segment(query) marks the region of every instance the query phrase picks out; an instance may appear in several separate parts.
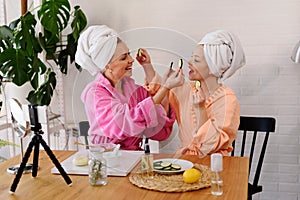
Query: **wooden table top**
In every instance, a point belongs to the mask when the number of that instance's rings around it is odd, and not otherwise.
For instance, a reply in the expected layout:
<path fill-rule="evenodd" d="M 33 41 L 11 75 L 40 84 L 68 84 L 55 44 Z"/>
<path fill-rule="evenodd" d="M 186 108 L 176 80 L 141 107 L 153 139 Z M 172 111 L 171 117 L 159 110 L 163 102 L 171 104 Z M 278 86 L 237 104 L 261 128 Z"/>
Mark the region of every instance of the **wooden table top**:
<path fill-rule="evenodd" d="M 140 188 L 130 183 L 128 177 L 108 177 L 108 184 L 104 186 L 91 186 L 88 181 L 88 177 L 80 175 L 70 175 L 73 185 L 69 188 L 61 175 L 56 175 L 51 173 L 51 169 L 54 165 L 44 150 L 39 153 L 39 164 L 40 168 L 36 178 L 32 178 L 32 174 L 23 174 L 14 194 L 9 193 L 11 185 L 14 179 L 15 175 L 11 175 L 6 172 L 7 168 L 20 163 L 20 156 L 14 157 L 4 162 L 0 163 L 0 199 L 29 200 L 82 200 L 94 199 L 109 200 L 113 199 L 144 200 L 163 200 L 167 199 L 188 200 L 192 199 L 195 200 L 208 199 L 212 200 L 217 199 L 228 199 L 232 200 L 236 199 L 240 200 L 247 199 L 248 177 L 248 173 L 249 159 L 244 157 L 224 157 L 223 162 L 223 178 L 224 182 L 223 193 L 221 197 L 211 195 L 210 188 L 201 189 L 196 191 L 177 193 L 158 192 Z M 205 165 L 210 166 L 210 157 L 200 159 L 196 156 L 180 156 L 180 158 L 192 161 L 194 163 L 199 163 Z M 52 151 L 60 162 L 72 155 L 76 151 Z M 174 157 L 171 155 L 167 155 L 155 154 L 154 158 Z M 29 160 L 32 161 L 32 155 Z"/>

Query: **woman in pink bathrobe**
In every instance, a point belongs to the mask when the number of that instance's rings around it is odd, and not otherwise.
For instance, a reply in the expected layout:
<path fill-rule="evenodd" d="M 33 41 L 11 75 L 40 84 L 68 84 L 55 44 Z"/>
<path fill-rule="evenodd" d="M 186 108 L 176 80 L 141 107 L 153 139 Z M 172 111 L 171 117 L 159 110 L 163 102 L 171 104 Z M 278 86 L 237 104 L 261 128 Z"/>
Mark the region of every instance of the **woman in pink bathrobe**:
<path fill-rule="evenodd" d="M 141 143 L 143 136 L 151 139 L 160 141 L 168 138 L 172 130 L 172 126 L 175 120 L 175 113 L 164 100 L 165 96 L 168 96 L 169 90 L 184 83 L 184 78 L 182 74 L 177 77 L 173 76 L 168 78 L 163 85 L 155 95 L 150 96 L 147 90 L 141 86 L 135 84 L 134 80 L 130 77 L 132 73 L 132 66 L 134 61 L 129 52 L 129 50 L 125 43 L 119 39 L 117 33 L 106 26 L 91 26 L 80 36 L 78 49 L 76 55 L 76 61 L 84 69 L 88 70 L 92 75 L 96 75 L 95 80 L 88 84 L 82 94 L 81 98 L 85 105 L 86 112 L 90 126 L 89 133 L 93 144 L 100 144 L 113 143 L 121 145 L 121 149 L 132 150 L 141 150 Z M 142 65 L 146 65 L 150 63 L 149 59 L 139 61 Z"/>
<path fill-rule="evenodd" d="M 205 35 L 195 48 L 191 59 L 188 63 L 189 71 L 189 78 L 192 82 L 186 82 L 183 86 L 172 89 L 170 96 L 170 102 L 176 113 L 176 118 L 178 125 L 180 142 L 180 146 L 176 153 L 181 154 L 193 154 L 203 157 L 209 154 L 218 152 L 227 155 L 232 151 L 232 142 L 236 138 L 239 125 L 240 115 L 240 106 L 234 91 L 222 84 L 223 81 L 233 75 L 236 70 L 245 64 L 245 58 L 243 50 L 237 37 L 228 31 L 218 30 Z M 159 84 L 152 84 L 152 87 L 148 85 L 148 91 L 154 94 L 159 87 Z M 148 82 L 153 83 L 160 83 L 156 76 L 148 77 Z M 147 69 L 149 75 L 155 69 Z"/>

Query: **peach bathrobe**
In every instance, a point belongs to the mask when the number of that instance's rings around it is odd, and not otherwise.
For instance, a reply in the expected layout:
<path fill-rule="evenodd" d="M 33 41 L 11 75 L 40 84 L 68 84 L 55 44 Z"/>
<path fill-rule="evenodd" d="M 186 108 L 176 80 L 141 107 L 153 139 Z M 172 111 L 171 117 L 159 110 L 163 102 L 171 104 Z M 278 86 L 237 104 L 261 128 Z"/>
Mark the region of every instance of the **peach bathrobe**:
<path fill-rule="evenodd" d="M 192 100 L 192 96 L 195 86 L 195 82 L 186 83 L 182 86 L 172 89 L 170 95 L 170 102 L 176 113 L 176 118 L 179 130 L 179 136 L 181 143 L 180 148 L 175 152 L 181 154 L 193 154 L 202 157 L 212 153 L 218 152 L 228 156 L 228 153 L 232 151 L 232 142 L 236 139 L 238 128 L 240 121 L 240 106 L 237 97 L 231 89 L 223 85 L 216 90 L 204 103 L 204 108 L 196 110 Z M 146 83 L 147 89 L 152 93 L 156 91 L 160 84 L 152 84 L 160 82 L 159 78 L 156 76 L 150 85 Z M 197 129 L 197 119 L 199 124 Z"/>

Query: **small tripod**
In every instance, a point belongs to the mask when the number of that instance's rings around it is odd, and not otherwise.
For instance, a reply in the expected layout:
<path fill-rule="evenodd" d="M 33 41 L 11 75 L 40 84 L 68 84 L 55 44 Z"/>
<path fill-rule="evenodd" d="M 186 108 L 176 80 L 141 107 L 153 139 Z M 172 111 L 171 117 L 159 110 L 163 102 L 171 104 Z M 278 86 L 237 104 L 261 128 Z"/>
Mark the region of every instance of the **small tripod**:
<path fill-rule="evenodd" d="M 38 118 L 37 109 L 36 105 L 29 105 L 29 113 L 31 125 L 31 130 L 34 131 L 34 135 L 30 143 L 29 144 L 21 163 L 16 175 L 10 190 L 11 193 L 14 193 L 18 184 L 23 173 L 23 171 L 29 158 L 33 148 L 34 147 L 33 167 L 32 168 L 32 177 L 36 177 L 37 175 L 38 166 L 39 150 L 39 145 L 41 144 L 48 155 L 60 173 L 63 177 L 66 183 L 70 186 L 72 185 L 72 182 L 68 175 L 64 170 L 55 156 L 49 147 L 43 139 L 42 136 L 43 132 L 41 129 L 41 125 L 38 121 Z"/>

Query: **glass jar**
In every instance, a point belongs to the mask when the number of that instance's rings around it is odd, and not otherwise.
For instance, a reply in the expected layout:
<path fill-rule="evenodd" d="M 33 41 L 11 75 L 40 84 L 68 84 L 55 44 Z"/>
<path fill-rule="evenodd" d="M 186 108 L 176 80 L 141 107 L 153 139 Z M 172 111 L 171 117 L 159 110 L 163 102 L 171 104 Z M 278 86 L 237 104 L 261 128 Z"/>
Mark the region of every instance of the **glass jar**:
<path fill-rule="evenodd" d="M 104 149 L 98 149 L 96 150 L 90 149 L 89 171 L 89 182 L 90 184 L 95 186 L 98 185 L 106 185 L 107 183 L 107 168 L 106 161 L 103 157 L 103 155 Z"/>

